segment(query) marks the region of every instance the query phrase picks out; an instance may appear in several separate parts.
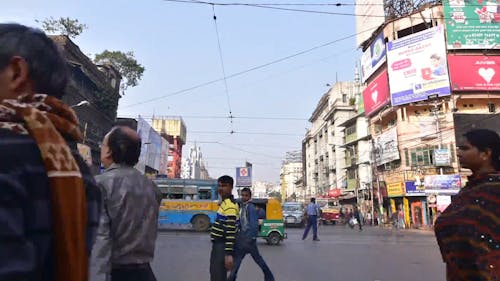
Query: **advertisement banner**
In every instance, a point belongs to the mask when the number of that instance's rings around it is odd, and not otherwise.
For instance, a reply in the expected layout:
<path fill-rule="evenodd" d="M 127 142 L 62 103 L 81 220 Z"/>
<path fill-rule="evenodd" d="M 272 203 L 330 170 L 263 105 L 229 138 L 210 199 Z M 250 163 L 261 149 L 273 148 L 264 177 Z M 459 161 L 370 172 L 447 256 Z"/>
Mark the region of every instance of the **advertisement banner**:
<path fill-rule="evenodd" d="M 449 166 L 450 164 L 450 157 L 449 150 L 447 149 L 435 149 L 434 152 L 434 162 L 435 166 Z"/>
<path fill-rule="evenodd" d="M 386 60 L 386 53 L 385 42 L 383 32 L 376 37 L 374 41 L 365 52 L 361 55 L 361 70 L 362 80 L 363 84 Z"/>
<path fill-rule="evenodd" d="M 446 28 L 447 40 L 447 45 L 448 49 L 500 49 L 500 2 L 497 0 L 443 0 L 443 5 Z"/>
<path fill-rule="evenodd" d="M 151 127 L 142 117 L 139 117 L 137 121 L 137 132 L 139 136 L 141 139 L 141 152 L 140 154 L 138 163 L 136 164 L 136 168 L 143 173 L 145 172 L 145 166 L 147 161 L 148 155 L 148 147 L 149 135 Z"/>
<path fill-rule="evenodd" d="M 451 94 L 447 67 L 447 60 L 443 26 L 437 26 L 387 43 L 387 51 L 388 71 L 391 100 L 393 106 L 401 105 L 419 101 L 426 100 L 430 95 L 447 96 Z"/>
<path fill-rule="evenodd" d="M 426 196 L 424 184 L 418 185 L 417 186 L 415 181 L 406 181 L 405 184 L 406 196 Z"/>
<path fill-rule="evenodd" d="M 449 195 L 438 195 L 436 199 L 437 210 L 440 212 L 443 212 L 451 203 L 451 196 Z"/>
<path fill-rule="evenodd" d="M 424 182 L 425 190 L 426 194 L 432 193 L 430 194 L 447 195 L 452 195 L 457 194 L 461 186 L 461 177 L 457 174 L 453 175 L 433 175 L 425 176 Z"/>
<path fill-rule="evenodd" d="M 236 186 L 241 187 L 251 187 L 252 185 L 252 167 L 237 167 L 236 170 Z"/>
<path fill-rule="evenodd" d="M 494 91 L 500 90 L 500 56 L 468 56 L 448 55 L 448 62 L 451 82 L 451 86 L 454 91 L 473 91 L 477 90 Z"/>
<path fill-rule="evenodd" d="M 397 133 L 397 128 L 393 127 L 375 138 L 375 160 L 377 166 L 396 160 L 400 159 L 399 148 L 398 150 Z"/>
<path fill-rule="evenodd" d="M 363 92 L 363 98 L 365 114 L 367 116 L 389 103 L 390 98 L 388 80 L 388 75 L 386 70 L 385 70 L 367 86 Z"/>
<path fill-rule="evenodd" d="M 385 21 L 384 2 L 383 0 L 355 0 L 355 14 L 360 16 L 356 16 L 356 44 L 358 47 L 365 41 L 370 38 L 373 32 Z"/>
<path fill-rule="evenodd" d="M 403 197 L 405 194 L 404 182 L 397 182 L 395 183 L 388 183 L 387 186 L 387 191 L 388 197 Z"/>

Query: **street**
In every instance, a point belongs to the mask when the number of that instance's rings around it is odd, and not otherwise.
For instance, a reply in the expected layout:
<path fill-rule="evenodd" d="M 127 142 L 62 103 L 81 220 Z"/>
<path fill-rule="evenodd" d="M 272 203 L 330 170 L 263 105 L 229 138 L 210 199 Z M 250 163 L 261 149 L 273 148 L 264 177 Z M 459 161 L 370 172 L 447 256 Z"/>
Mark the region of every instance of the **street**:
<path fill-rule="evenodd" d="M 264 240 L 259 239 L 259 248 L 261 253 L 273 272 L 277 281 L 376 281 L 445 281 L 445 271 L 433 233 L 426 231 L 395 231 L 366 226 L 362 232 L 342 226 L 321 225 L 319 229 L 320 242 L 312 242 L 312 232 L 306 241 L 301 240 L 302 228 L 287 228 L 288 239 L 278 246 L 267 246 Z M 152 267 L 159 281 L 180 281 L 209 280 L 209 262 L 210 248 L 209 233 L 200 233 L 185 231 L 166 230 L 159 233 L 157 241 L 156 254 Z M 250 281 L 263 280 L 263 273 L 248 255 L 241 265 L 238 281 Z"/>

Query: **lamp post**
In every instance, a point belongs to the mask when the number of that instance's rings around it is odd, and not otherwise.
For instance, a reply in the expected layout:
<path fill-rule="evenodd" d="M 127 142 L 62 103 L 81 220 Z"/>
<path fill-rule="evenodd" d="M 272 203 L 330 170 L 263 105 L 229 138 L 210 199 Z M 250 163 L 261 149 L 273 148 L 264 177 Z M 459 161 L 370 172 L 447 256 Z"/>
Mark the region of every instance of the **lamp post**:
<path fill-rule="evenodd" d="M 69 106 L 72 108 L 80 107 L 81 106 L 90 105 L 90 102 L 86 100 L 82 100 L 84 101 L 81 101 L 78 103 L 74 105 Z"/>

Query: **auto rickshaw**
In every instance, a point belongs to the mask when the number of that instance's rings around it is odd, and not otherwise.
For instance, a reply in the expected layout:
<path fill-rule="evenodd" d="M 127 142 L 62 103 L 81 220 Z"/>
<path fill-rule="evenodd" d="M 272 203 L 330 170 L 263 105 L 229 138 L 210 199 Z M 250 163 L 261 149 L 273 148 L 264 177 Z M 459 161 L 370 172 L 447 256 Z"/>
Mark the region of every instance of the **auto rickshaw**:
<path fill-rule="evenodd" d="M 258 237 L 264 238 L 268 244 L 273 245 L 277 245 L 285 239 L 287 238 L 287 234 L 285 232 L 283 216 L 282 212 L 281 203 L 277 200 L 272 198 L 266 199 L 254 198 L 251 202 L 258 208 L 265 210 L 265 218 L 259 219 L 259 232 Z"/>

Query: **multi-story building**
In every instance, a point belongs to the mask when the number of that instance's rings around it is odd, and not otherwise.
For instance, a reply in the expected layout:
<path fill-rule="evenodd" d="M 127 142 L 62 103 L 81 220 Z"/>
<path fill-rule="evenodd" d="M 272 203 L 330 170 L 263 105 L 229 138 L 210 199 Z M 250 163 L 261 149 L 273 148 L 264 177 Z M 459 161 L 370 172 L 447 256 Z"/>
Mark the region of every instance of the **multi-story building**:
<path fill-rule="evenodd" d="M 184 122 L 181 117 L 154 117 L 152 121 L 152 126 L 167 140 L 169 144 L 168 163 L 168 178 L 181 178 L 182 154 L 182 148 L 186 141 L 186 127 Z"/>
<path fill-rule="evenodd" d="M 469 2 L 451 4 L 445 0 L 442 4 L 426 5 L 411 14 L 392 19 L 383 23 L 369 39 L 362 44 L 364 51 L 362 58 L 363 81 L 368 85 L 363 93 L 365 114 L 368 118 L 373 142 L 374 156 L 372 162 L 375 176 L 373 184 L 377 189 L 375 200 L 381 213 L 387 219 L 397 210 L 404 210 L 406 225 L 414 227 L 431 225 L 438 212 L 444 209 L 465 181 L 466 171 L 460 168 L 456 155 L 457 137 L 467 129 L 486 127 L 500 132 L 500 127 L 492 120 L 500 118 L 496 112 L 500 102 L 500 76 L 491 75 L 500 71 L 498 45 L 499 36 L 498 26 L 491 26 L 496 32 L 486 32 L 477 25 L 489 23 L 473 12 L 475 7 Z M 469 18 L 463 22 L 460 18 L 453 16 L 466 13 Z"/>
<path fill-rule="evenodd" d="M 298 160 L 298 162 L 284 162 L 281 168 L 280 176 L 281 180 L 281 186 L 282 186 L 281 190 L 282 200 L 287 201 L 296 201 L 298 197 L 302 192 L 298 189 L 297 185 L 297 181 L 302 177 L 302 169 L 303 169 L 301 160 Z"/>
<path fill-rule="evenodd" d="M 329 190 L 339 188 L 345 189 L 347 185 L 345 165 L 344 129 L 341 124 L 356 114 L 355 112 L 356 94 L 359 90 L 359 85 L 353 82 L 337 82 L 323 95 L 309 120 L 311 127 L 307 132 L 305 137 L 302 143 L 304 172 L 301 184 L 305 190 L 305 197 L 309 197 L 326 194 Z"/>
<path fill-rule="evenodd" d="M 79 48 L 70 38 L 64 35 L 49 36 L 60 47 L 69 67 L 70 79 L 63 101 L 74 108 L 80 123 L 80 128 L 83 133 L 83 145 L 89 147 L 92 165 L 90 166 L 94 172 L 98 172 L 100 165 L 100 145 L 105 135 L 111 128 L 115 120 L 120 92 L 120 85 L 121 77 L 118 71 L 110 65 L 95 65 Z M 87 101 L 86 106 L 74 106 L 83 101 Z"/>

